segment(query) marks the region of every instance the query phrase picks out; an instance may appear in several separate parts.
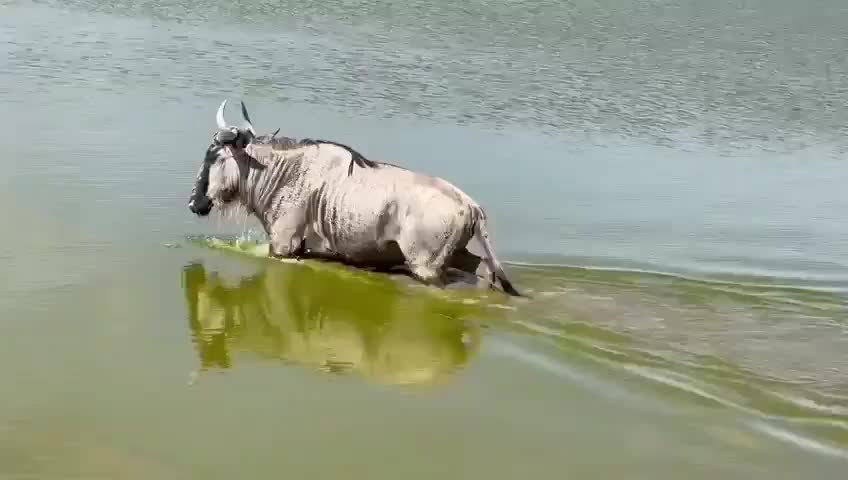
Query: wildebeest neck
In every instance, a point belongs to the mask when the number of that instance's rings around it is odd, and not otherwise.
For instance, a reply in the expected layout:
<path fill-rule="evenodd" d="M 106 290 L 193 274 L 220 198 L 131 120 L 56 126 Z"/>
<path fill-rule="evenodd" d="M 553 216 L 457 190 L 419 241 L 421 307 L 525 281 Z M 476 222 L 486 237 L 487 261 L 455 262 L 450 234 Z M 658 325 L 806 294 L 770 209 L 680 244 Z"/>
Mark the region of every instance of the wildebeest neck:
<path fill-rule="evenodd" d="M 304 156 L 302 152 L 294 151 L 282 152 L 260 147 L 256 147 L 238 151 L 237 156 L 240 170 L 239 185 L 240 200 L 247 211 L 254 214 L 263 222 L 272 222 L 280 214 L 275 207 L 281 196 L 283 187 L 296 181 L 301 171 Z"/>
<path fill-rule="evenodd" d="M 301 148 L 305 146 L 327 144 L 336 146 L 347 150 L 351 155 L 351 161 L 348 171 L 348 175 L 352 175 L 354 165 L 364 168 L 375 168 L 380 163 L 368 159 L 351 147 L 340 143 L 328 140 L 304 139 L 298 139 L 282 136 L 278 136 L 276 131 L 274 134 L 255 137 L 254 141 L 259 144 L 267 145 L 276 150 L 289 150 Z"/>

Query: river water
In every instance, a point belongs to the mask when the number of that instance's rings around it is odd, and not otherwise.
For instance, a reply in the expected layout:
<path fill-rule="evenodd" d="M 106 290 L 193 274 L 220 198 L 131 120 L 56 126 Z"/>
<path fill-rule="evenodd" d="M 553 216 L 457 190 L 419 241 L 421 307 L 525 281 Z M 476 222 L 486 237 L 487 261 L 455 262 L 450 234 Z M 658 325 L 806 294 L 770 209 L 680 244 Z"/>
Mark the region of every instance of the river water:
<path fill-rule="evenodd" d="M 540 1 L 185 1 L 0 1 L 0 127 L 3 219 L 0 230 L 0 478 L 503 478 L 843 478 L 848 464 L 848 174 L 848 5 L 838 0 L 789 1 L 602 0 Z M 201 234 L 225 240 L 256 233 L 256 224 L 240 219 L 196 219 L 187 210 L 188 193 L 214 125 L 214 111 L 223 98 L 246 101 L 257 129 L 350 143 L 367 156 L 446 177 L 480 201 L 489 212 L 494 243 L 516 284 L 533 296 L 527 302 L 473 292 L 435 292 L 356 272 L 287 264 L 200 246 L 189 240 Z"/>

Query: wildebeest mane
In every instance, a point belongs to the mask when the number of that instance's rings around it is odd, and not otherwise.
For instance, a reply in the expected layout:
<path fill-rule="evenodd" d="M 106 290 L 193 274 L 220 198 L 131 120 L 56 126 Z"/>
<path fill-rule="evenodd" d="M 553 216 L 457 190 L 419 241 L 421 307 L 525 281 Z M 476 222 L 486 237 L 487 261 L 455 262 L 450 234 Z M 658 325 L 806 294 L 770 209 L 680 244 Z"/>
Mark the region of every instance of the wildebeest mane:
<path fill-rule="evenodd" d="M 253 140 L 257 143 L 270 145 L 274 150 L 289 150 L 313 145 L 328 144 L 334 145 L 344 149 L 350 153 L 352 158 L 347 174 L 352 175 L 355 164 L 361 168 L 377 168 L 381 163 L 368 159 L 351 147 L 334 141 L 308 138 L 298 139 L 282 136 L 277 136 L 278 129 L 274 134 L 258 136 Z"/>

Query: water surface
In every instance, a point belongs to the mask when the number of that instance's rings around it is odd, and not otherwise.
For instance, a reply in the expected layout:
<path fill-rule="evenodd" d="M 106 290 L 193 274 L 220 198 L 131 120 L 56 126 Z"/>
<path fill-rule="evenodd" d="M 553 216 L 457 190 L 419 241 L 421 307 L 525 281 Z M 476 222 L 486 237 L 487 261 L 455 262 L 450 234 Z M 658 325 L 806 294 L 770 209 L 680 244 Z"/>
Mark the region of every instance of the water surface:
<path fill-rule="evenodd" d="M 106 2 L 5 1 L 0 8 L 0 139 L 4 146 L 0 196 L 6 212 L 0 234 L 0 477 L 249 478 L 253 477 L 450 478 L 632 477 L 643 478 L 842 478 L 848 459 L 848 263 L 846 128 L 848 9 L 836 0 L 721 2 L 403 2 Z M 492 237 L 516 284 L 534 295 L 529 302 L 470 292 L 435 292 L 360 273 L 275 262 L 197 245 L 192 236 L 258 237 L 255 221 L 194 219 L 185 204 L 221 99 L 245 100 L 259 129 L 350 143 L 367 156 L 447 177 L 480 201 L 492 217 Z"/>

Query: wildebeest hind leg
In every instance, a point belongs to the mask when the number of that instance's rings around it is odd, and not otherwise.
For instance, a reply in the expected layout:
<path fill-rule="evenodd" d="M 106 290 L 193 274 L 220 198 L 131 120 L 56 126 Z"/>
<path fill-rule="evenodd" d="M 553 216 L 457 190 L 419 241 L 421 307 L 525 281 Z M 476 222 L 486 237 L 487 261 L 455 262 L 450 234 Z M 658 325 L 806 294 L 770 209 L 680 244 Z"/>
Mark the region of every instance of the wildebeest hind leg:
<path fill-rule="evenodd" d="M 424 235 L 418 234 L 417 239 L 415 236 L 403 235 L 398 243 L 411 273 L 414 277 L 423 283 L 436 286 L 444 286 L 446 277 L 445 266 L 447 259 L 455 249 L 458 240 L 457 236 L 450 232 L 446 235 Z M 421 238 L 433 238 L 432 242 L 422 241 Z M 444 239 L 439 242 L 439 238 Z"/>
<path fill-rule="evenodd" d="M 449 258 L 446 264 L 447 266 L 473 275 L 476 274 L 482 261 L 482 258 L 470 252 L 464 247 L 460 248 L 457 248 Z"/>
<path fill-rule="evenodd" d="M 426 284 L 435 285 L 440 283 L 444 260 L 445 255 L 440 255 L 441 251 L 434 254 L 431 250 L 426 250 L 415 244 L 410 242 L 398 242 L 412 276 L 421 282 Z"/>
<path fill-rule="evenodd" d="M 442 270 L 438 269 L 435 269 L 426 265 L 417 264 L 410 267 L 412 276 L 422 283 L 434 286 L 443 286 L 444 283 Z"/>

